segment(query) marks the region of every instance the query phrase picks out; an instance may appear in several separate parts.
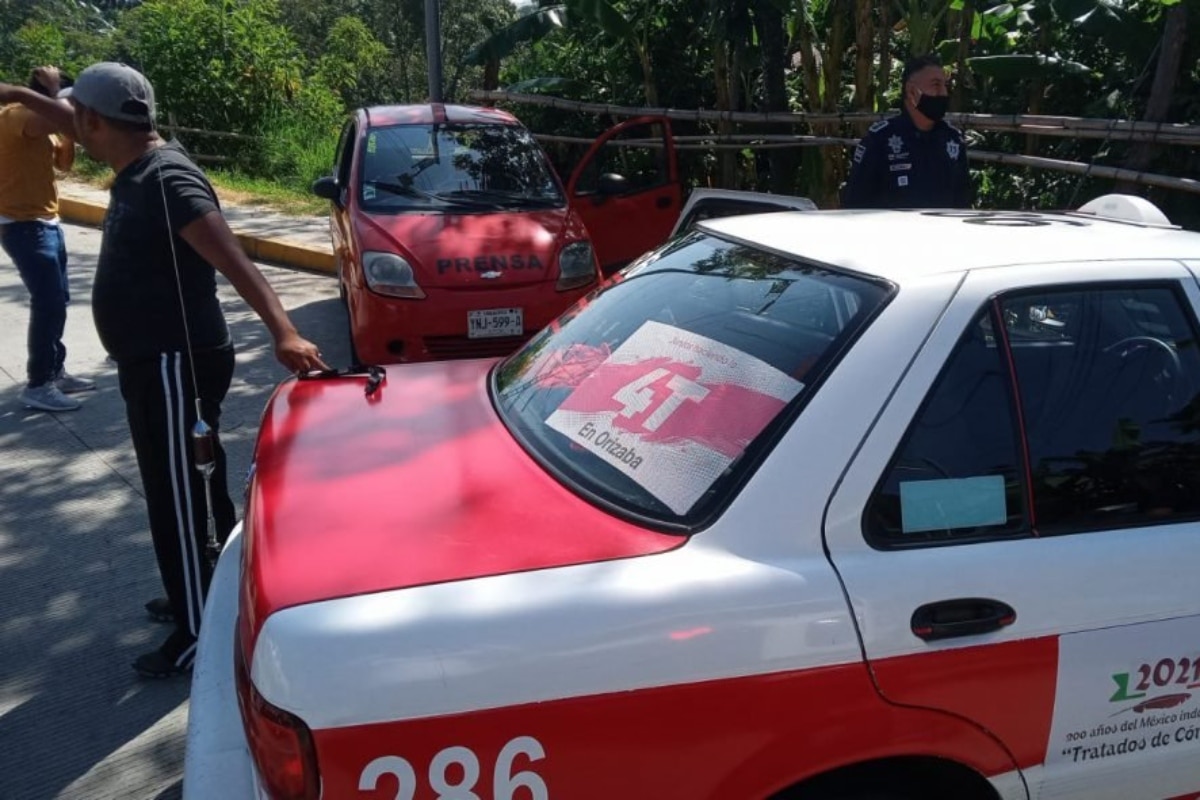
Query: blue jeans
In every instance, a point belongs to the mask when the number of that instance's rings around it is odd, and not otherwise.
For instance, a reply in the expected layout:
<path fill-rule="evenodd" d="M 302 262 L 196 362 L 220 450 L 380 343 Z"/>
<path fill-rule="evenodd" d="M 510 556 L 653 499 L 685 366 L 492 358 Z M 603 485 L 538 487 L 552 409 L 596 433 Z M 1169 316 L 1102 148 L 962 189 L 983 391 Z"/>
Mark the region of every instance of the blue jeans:
<path fill-rule="evenodd" d="M 15 264 L 22 280 L 31 297 L 31 309 L 27 340 L 28 346 L 27 376 L 30 388 L 49 383 L 62 370 L 67 350 L 61 341 L 64 332 L 69 295 L 65 238 L 59 225 L 38 221 L 0 224 L 0 244 Z"/>

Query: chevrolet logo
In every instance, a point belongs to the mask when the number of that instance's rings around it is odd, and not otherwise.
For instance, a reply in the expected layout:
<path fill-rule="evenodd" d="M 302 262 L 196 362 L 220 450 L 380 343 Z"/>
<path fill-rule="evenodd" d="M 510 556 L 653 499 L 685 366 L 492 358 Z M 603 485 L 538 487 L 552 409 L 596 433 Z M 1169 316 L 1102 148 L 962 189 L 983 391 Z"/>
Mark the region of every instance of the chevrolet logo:
<path fill-rule="evenodd" d="M 503 273 L 499 271 L 488 271 L 480 274 L 480 277 L 486 280 L 493 280 L 502 277 Z"/>

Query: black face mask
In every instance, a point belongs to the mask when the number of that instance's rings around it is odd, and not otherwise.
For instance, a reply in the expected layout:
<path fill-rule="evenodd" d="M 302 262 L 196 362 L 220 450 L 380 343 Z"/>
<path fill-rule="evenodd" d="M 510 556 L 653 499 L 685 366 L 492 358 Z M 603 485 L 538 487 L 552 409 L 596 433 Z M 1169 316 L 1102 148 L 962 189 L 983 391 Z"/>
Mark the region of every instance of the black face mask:
<path fill-rule="evenodd" d="M 940 96 L 925 94 L 923 92 L 920 98 L 916 105 L 916 110 L 929 119 L 935 122 L 941 121 L 946 115 L 948 111 L 950 98 L 944 95 Z"/>

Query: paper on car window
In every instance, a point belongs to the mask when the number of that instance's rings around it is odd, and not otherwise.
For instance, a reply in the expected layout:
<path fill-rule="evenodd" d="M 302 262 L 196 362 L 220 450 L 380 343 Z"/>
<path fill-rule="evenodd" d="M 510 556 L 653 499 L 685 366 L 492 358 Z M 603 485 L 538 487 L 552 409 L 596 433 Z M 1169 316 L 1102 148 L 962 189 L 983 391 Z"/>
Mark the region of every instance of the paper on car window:
<path fill-rule="evenodd" d="M 957 479 L 942 479 L 900 482 L 900 491 L 903 533 L 910 533 L 989 526 L 1004 525 L 1008 519 L 1004 476 L 991 475 Z"/>
<path fill-rule="evenodd" d="M 663 323 L 647 322 L 597 366 L 547 419 L 545 423 L 625 474 L 677 514 L 685 514 L 771 420 L 803 389 L 803 384 L 755 357 L 711 339 Z"/>

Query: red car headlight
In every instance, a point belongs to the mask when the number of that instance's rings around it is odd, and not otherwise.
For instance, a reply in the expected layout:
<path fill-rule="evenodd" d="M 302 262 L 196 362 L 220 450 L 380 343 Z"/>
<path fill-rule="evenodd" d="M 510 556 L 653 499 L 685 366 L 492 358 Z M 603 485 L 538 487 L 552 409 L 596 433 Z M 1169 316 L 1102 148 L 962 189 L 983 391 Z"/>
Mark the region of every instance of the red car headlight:
<path fill-rule="evenodd" d="M 414 270 L 409 262 L 400 256 L 392 253 L 376 252 L 367 251 L 363 255 L 363 271 L 368 286 L 372 291 L 389 296 L 410 299 L 424 299 L 426 295 L 416 282 Z"/>
<path fill-rule="evenodd" d="M 557 291 L 565 291 L 588 285 L 597 279 L 596 261 L 590 242 L 584 241 L 570 244 L 564 247 L 559 255 L 559 277 L 556 287 Z"/>

